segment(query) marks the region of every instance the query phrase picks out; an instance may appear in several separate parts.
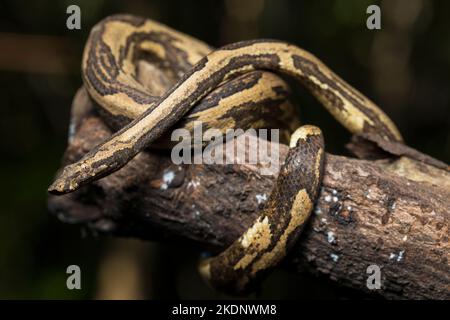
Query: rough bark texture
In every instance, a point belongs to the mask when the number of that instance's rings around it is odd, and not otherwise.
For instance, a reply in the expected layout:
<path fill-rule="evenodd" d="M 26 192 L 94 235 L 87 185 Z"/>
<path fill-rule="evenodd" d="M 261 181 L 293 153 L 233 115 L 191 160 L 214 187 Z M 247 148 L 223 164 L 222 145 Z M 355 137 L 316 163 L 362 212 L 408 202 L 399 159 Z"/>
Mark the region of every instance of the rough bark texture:
<path fill-rule="evenodd" d="M 381 268 L 382 288 L 373 292 L 387 298 L 421 298 L 450 299 L 450 246 L 449 239 L 450 197 L 450 175 L 448 171 L 435 168 L 403 157 L 389 160 L 360 160 L 327 154 L 323 188 L 309 223 L 293 251 L 286 260 L 286 267 L 298 272 L 306 271 L 325 275 L 342 285 L 367 291 L 367 267 L 376 264 Z M 117 172 L 71 194 L 62 196 L 49 196 L 49 210 L 65 222 L 83 224 L 100 233 L 160 240 L 170 238 L 175 241 L 189 239 L 213 250 L 221 250 L 237 238 L 256 217 L 275 180 L 276 175 L 260 175 L 261 166 L 251 165 L 173 165 L 169 154 L 159 151 L 141 153 L 126 166 Z M 111 134 L 109 130 L 91 109 L 91 103 L 81 90 L 74 101 L 72 118 L 76 133 L 70 140 L 64 159 L 64 164 L 74 161 Z M 287 151 L 287 146 L 278 145 L 282 161 Z"/>

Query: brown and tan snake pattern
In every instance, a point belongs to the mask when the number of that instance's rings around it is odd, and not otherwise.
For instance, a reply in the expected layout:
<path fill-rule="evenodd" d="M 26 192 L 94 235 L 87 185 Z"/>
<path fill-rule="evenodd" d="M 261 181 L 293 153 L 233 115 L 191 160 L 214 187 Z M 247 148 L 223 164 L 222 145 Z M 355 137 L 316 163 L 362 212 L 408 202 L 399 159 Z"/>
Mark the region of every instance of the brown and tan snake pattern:
<path fill-rule="evenodd" d="M 93 28 L 85 48 L 82 64 L 82 72 L 84 84 L 90 95 L 99 105 L 99 111 L 110 126 L 119 130 L 109 139 L 86 154 L 81 160 L 66 167 L 49 188 L 49 192 L 60 194 L 71 192 L 88 183 L 105 176 L 121 168 L 139 152 L 155 143 L 175 125 L 192 130 L 193 120 L 202 121 L 208 127 L 223 130 L 230 128 L 281 128 L 286 143 L 290 139 L 291 148 L 272 192 L 259 217 L 245 233 L 220 255 L 203 261 L 200 267 L 201 274 L 217 288 L 230 293 L 246 292 L 271 268 L 279 263 L 296 239 L 311 212 L 321 183 L 324 157 L 324 145 L 321 130 L 313 126 L 300 127 L 293 108 L 286 99 L 289 90 L 277 74 L 290 76 L 301 84 L 349 131 L 356 134 L 370 134 L 383 141 L 399 143 L 402 139 L 395 125 L 375 104 L 335 74 L 312 54 L 291 44 L 272 40 L 260 40 L 239 42 L 215 50 L 204 43 L 150 20 L 128 15 L 117 15 L 105 19 Z M 175 85 L 164 93 L 144 86 L 137 80 L 137 60 L 148 60 L 174 79 Z M 165 82 L 155 71 L 154 82 Z M 259 117 L 265 111 L 269 116 Z"/>

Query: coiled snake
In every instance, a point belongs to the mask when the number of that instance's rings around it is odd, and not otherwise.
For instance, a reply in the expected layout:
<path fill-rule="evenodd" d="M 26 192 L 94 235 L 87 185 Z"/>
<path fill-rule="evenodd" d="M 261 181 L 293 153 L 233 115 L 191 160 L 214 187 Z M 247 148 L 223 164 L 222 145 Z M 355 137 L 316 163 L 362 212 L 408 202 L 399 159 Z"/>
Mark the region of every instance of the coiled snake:
<path fill-rule="evenodd" d="M 201 42 L 153 21 L 129 15 L 118 15 L 104 19 L 92 29 L 84 51 L 82 66 L 83 81 L 90 95 L 98 104 L 100 113 L 113 128 L 123 127 L 106 141 L 89 152 L 81 160 L 66 167 L 49 188 L 49 192 L 60 194 L 75 191 L 81 186 L 118 170 L 142 150 L 150 145 L 181 120 L 185 127 L 192 129 L 192 120 L 202 120 L 207 126 L 223 129 L 231 127 L 243 128 L 280 126 L 288 136 L 298 124 L 294 119 L 291 105 L 282 102 L 287 90 L 283 82 L 273 73 L 287 75 L 295 79 L 308 89 L 335 118 L 353 134 L 369 134 L 386 141 L 401 142 L 402 138 L 392 121 L 371 101 L 336 75 L 313 55 L 293 45 L 273 40 L 244 41 L 226 46 L 216 50 Z M 256 281 L 283 258 L 300 233 L 311 212 L 321 183 L 324 158 L 324 145 L 321 130 L 313 126 L 302 126 L 293 133 L 290 140 L 290 151 L 280 171 L 276 184 L 259 217 L 247 231 L 227 249 L 219 255 L 201 262 L 200 270 L 203 276 L 218 289 L 233 293 L 248 291 Z M 140 59 L 148 59 L 180 80 L 173 87 L 162 95 L 152 93 L 137 80 L 136 62 Z M 266 122 L 257 117 L 264 111 L 257 111 L 259 107 L 267 111 Z M 159 76 L 155 73 L 155 82 Z"/>

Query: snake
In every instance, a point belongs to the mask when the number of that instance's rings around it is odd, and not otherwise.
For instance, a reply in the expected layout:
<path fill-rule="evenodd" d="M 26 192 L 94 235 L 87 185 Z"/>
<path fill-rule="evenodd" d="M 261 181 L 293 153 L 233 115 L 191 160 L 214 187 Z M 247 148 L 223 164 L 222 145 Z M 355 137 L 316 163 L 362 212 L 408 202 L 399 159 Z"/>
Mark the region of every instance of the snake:
<path fill-rule="evenodd" d="M 372 136 L 381 141 L 401 144 L 403 140 L 394 123 L 376 104 L 337 75 L 313 54 L 295 45 L 281 41 L 268 39 L 249 40 L 231 44 L 215 49 L 200 41 L 152 20 L 131 15 L 121 14 L 105 18 L 92 28 L 83 53 L 82 72 L 84 87 L 98 106 L 98 111 L 109 125 L 117 130 L 111 137 L 88 152 L 79 160 L 64 167 L 47 190 L 51 193 L 62 194 L 72 192 L 121 168 L 140 152 L 156 144 L 173 127 L 185 127 L 192 131 L 194 120 L 205 122 L 205 126 L 225 129 L 231 127 L 257 128 L 264 127 L 281 127 L 284 141 L 289 143 L 289 151 L 276 180 L 272 191 L 256 219 L 246 231 L 226 249 L 218 255 L 202 260 L 199 266 L 200 274 L 216 289 L 233 294 L 250 292 L 266 274 L 282 261 L 298 238 L 312 211 L 319 192 L 324 170 L 324 135 L 316 125 L 299 125 L 292 107 L 286 98 L 289 90 L 282 77 L 294 79 L 311 93 L 329 113 L 351 133 Z M 168 90 L 149 89 L 140 82 L 137 65 L 139 60 L 146 60 L 155 65 L 173 80 L 173 86 L 168 85 L 155 69 L 151 74 L 152 80 Z"/>

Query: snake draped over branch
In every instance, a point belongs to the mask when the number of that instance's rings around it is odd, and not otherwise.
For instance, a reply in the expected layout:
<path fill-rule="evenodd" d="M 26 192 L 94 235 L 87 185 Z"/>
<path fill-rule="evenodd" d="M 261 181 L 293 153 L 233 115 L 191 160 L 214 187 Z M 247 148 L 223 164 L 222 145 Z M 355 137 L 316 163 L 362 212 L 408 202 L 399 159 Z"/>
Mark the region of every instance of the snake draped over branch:
<path fill-rule="evenodd" d="M 90 151 L 80 160 L 65 167 L 48 189 L 50 193 L 61 194 L 75 191 L 82 186 L 112 173 L 122 167 L 141 151 L 155 144 L 176 125 L 192 130 L 194 120 L 202 121 L 206 127 L 224 130 L 231 128 L 280 128 L 285 141 L 289 141 L 290 149 L 285 162 L 282 166 L 272 192 L 256 220 L 231 246 L 217 256 L 200 261 L 200 271 L 203 277 L 217 289 L 230 293 L 245 293 L 252 289 L 267 272 L 282 260 L 298 237 L 312 210 L 321 184 L 324 161 L 324 141 L 320 128 L 309 125 L 299 126 L 293 107 L 285 100 L 289 90 L 278 75 L 288 76 L 298 81 L 351 133 L 371 136 L 375 140 L 402 145 L 402 138 L 397 128 L 384 112 L 370 100 L 339 77 L 311 53 L 291 44 L 274 40 L 243 41 L 215 49 L 206 44 L 151 20 L 129 15 L 115 15 L 104 19 L 92 29 L 83 54 L 82 73 L 85 88 L 98 107 L 98 111 L 109 126 L 117 130 L 110 138 Z M 174 79 L 175 85 L 165 92 L 143 86 L 138 80 L 137 65 L 138 60 L 147 60 Z M 151 75 L 155 83 L 164 82 L 156 69 Z"/>

